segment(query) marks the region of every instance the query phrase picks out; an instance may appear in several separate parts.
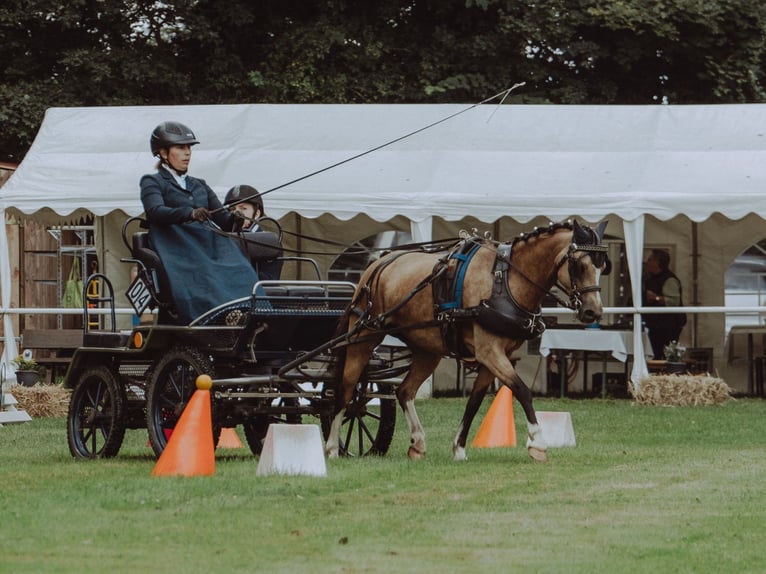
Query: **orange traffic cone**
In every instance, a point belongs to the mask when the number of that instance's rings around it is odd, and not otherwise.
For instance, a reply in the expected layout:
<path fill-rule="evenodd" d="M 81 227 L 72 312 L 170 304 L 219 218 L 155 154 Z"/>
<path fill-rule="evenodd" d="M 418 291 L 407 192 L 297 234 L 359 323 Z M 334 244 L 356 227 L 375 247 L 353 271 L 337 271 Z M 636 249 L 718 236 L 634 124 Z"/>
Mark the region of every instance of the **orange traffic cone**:
<path fill-rule="evenodd" d="M 243 445 L 235 429 L 233 428 L 222 428 L 220 436 L 217 445 L 220 448 L 228 448 L 232 449 L 243 448 Z"/>
<path fill-rule="evenodd" d="M 152 472 L 152 476 L 187 476 L 212 475 L 215 471 L 215 456 L 213 440 L 210 400 L 210 389 L 212 385 L 212 381 L 208 375 L 200 375 L 196 380 L 197 389 L 182 414 L 168 442 Z"/>
<path fill-rule="evenodd" d="M 512 393 L 507 386 L 502 385 L 491 405 L 472 443 L 473 447 L 483 448 L 490 447 L 516 447 L 516 437 L 512 399 Z"/>

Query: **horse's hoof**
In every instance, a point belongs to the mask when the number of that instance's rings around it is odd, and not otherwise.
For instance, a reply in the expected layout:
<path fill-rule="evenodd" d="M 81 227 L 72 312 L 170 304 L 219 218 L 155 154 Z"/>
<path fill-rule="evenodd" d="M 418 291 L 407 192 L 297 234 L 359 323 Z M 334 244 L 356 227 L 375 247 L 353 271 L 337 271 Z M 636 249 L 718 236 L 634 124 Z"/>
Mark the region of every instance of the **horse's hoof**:
<path fill-rule="evenodd" d="M 337 450 L 331 450 L 326 452 L 326 455 L 328 459 L 335 459 L 339 458 L 339 454 Z"/>
<path fill-rule="evenodd" d="M 412 460 L 416 460 L 425 458 L 426 454 L 425 452 L 421 452 L 419 451 L 413 447 L 409 447 L 408 452 L 408 457 Z"/>
<path fill-rule="evenodd" d="M 548 458 L 547 456 L 547 452 L 536 447 L 528 446 L 528 452 L 529 456 L 534 460 L 538 462 L 547 462 Z"/>
<path fill-rule="evenodd" d="M 468 460 L 465 449 L 460 447 L 458 447 L 453 449 L 453 461 L 464 461 Z"/>

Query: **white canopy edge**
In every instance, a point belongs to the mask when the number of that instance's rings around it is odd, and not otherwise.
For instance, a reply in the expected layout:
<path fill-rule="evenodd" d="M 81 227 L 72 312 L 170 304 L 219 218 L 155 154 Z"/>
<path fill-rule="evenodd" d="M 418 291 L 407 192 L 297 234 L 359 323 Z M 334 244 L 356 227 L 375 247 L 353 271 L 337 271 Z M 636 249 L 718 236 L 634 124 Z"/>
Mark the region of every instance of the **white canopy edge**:
<path fill-rule="evenodd" d="M 25 159 L 0 192 L 0 203 L 11 215 L 34 216 L 42 221 L 72 220 L 88 212 L 102 216 L 118 209 L 131 216 L 142 213 L 137 184 L 141 175 L 155 170 L 148 142 L 153 126 L 169 118 L 189 125 L 202 143 L 194 148 L 190 174 L 204 178 L 221 197 L 233 185 L 246 183 L 265 191 L 347 159 L 461 111 L 467 112 L 384 148 L 269 194 L 267 202 L 269 214 L 278 218 L 292 211 L 312 219 L 328 212 L 345 221 L 362 212 L 381 222 L 400 214 L 416 222 L 437 216 L 454 222 L 469 214 L 489 223 L 506 214 L 523 223 L 540 215 L 557 222 L 576 215 L 593 223 L 612 213 L 628 221 L 649 214 L 663 221 L 682 213 L 694 221 L 703 221 L 716 211 L 736 220 L 751 212 L 766 216 L 766 140 L 766 105 L 670 106 L 589 106 L 449 105 L 245 105 L 49 108 L 38 134 Z"/>

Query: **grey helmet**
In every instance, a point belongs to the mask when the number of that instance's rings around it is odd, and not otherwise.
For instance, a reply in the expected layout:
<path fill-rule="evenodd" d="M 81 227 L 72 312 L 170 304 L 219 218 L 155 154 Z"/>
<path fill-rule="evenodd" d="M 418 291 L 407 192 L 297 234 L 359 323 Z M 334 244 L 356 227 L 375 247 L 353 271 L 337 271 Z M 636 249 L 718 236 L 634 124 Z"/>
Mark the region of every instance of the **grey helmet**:
<path fill-rule="evenodd" d="M 194 145 L 199 143 L 191 129 L 183 124 L 173 121 L 165 121 L 158 125 L 151 134 L 150 141 L 151 152 L 155 156 L 159 156 L 159 150 L 163 148 L 167 148 L 173 145 Z"/>

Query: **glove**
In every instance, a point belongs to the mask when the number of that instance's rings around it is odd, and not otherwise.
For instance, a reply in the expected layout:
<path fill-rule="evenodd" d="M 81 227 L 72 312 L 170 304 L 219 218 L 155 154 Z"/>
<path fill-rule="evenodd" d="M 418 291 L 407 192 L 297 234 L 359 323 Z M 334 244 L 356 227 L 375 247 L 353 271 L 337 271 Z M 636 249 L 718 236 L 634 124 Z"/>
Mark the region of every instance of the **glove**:
<path fill-rule="evenodd" d="M 243 228 L 245 224 L 246 220 L 244 216 L 241 212 L 235 210 L 235 211 L 231 212 L 232 232 L 240 232 Z"/>
<path fill-rule="evenodd" d="M 192 210 L 189 220 L 190 219 L 196 221 L 203 222 L 208 220 L 210 216 L 208 210 L 203 207 L 199 207 Z"/>

